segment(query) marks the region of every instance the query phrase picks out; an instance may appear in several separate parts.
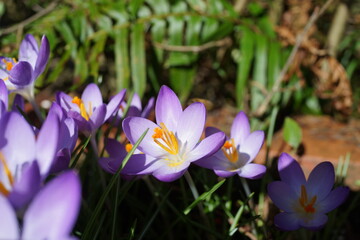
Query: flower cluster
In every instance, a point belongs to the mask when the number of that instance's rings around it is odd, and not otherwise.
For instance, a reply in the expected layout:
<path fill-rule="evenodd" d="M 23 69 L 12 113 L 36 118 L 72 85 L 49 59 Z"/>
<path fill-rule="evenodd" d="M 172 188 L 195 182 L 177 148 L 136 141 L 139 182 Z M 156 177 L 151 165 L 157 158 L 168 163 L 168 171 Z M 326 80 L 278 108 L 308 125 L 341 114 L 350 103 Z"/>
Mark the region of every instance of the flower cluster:
<path fill-rule="evenodd" d="M 89 137 L 100 167 L 106 171 L 113 174 L 120 170 L 122 176 L 129 178 L 151 175 L 162 182 L 170 182 L 181 178 L 192 165 L 213 170 L 218 177 L 227 178 L 235 175 L 249 179 L 260 179 L 266 172 L 266 166 L 253 162 L 264 142 L 264 132 L 260 130 L 251 131 L 249 120 L 244 112 L 239 112 L 233 122 L 229 137 L 223 132 L 211 126 L 206 128 L 206 108 L 201 102 L 195 102 L 183 109 L 179 99 L 169 87 L 162 86 L 155 101 L 152 97 L 143 110 L 140 97 L 134 93 L 131 101 L 126 102 L 126 89 L 120 91 L 111 98 L 108 104 L 104 103 L 100 88 L 94 83 L 87 85 L 80 97 L 58 92 L 55 99 L 39 129 L 31 124 L 22 114 L 23 99 L 15 98 L 14 102 L 9 103 L 9 94 L 13 92 L 20 94 L 29 101 L 34 102 L 34 83 L 37 77 L 44 72 L 49 56 L 50 50 L 48 39 L 43 35 L 39 48 L 34 37 L 28 34 L 20 45 L 19 60 L 5 57 L 0 57 L 0 207 L 2 214 L 0 229 L 0 238 L 10 239 L 15 238 L 30 239 L 34 237 L 42 239 L 59 239 L 70 238 L 79 211 L 81 199 L 81 187 L 80 180 L 75 170 L 70 168 L 70 163 L 75 147 L 79 145 L 78 136 Z M 334 170 L 332 164 L 328 162 L 322 163 L 315 168 L 307 180 L 297 162 L 285 153 L 279 159 L 278 167 L 281 180 L 268 184 L 268 192 L 271 199 L 283 211 L 275 217 L 275 224 L 282 230 L 294 230 L 302 227 L 312 229 L 321 228 L 327 221 L 326 213 L 340 205 L 347 198 L 348 188 L 340 187 L 332 190 L 334 183 Z M 121 136 L 97 138 L 98 129 L 119 128 L 124 132 Z M 146 134 L 126 164 L 122 167 L 125 157 L 146 131 Z M 155 121 L 146 118 L 154 108 Z M 99 146 L 103 146 L 105 151 L 98 151 Z"/>

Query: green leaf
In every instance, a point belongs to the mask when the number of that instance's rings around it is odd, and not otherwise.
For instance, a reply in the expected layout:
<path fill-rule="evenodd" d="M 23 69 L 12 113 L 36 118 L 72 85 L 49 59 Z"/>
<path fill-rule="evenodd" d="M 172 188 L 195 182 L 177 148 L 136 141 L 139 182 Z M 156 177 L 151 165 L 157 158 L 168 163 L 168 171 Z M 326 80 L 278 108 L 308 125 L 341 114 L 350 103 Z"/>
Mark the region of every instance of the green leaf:
<path fill-rule="evenodd" d="M 115 59 L 116 82 L 116 87 L 117 91 L 119 91 L 125 88 L 128 88 L 130 84 L 130 71 L 128 45 L 128 40 L 129 32 L 128 28 L 124 28 L 120 29 L 115 29 L 114 31 L 115 45 L 114 43 Z"/>
<path fill-rule="evenodd" d="M 206 198 L 211 196 L 216 190 L 222 186 L 226 179 L 223 179 L 223 180 L 213 186 L 209 191 L 205 192 L 199 196 L 196 200 L 189 205 L 183 212 L 185 215 L 189 214 L 192 209 L 201 201 L 205 200 Z"/>
<path fill-rule="evenodd" d="M 285 120 L 284 126 L 283 129 L 283 136 L 285 141 L 291 146 L 296 149 L 300 144 L 302 140 L 302 130 L 298 123 L 292 119 L 288 117 Z"/>
<path fill-rule="evenodd" d="M 170 80 L 171 86 L 174 90 L 179 96 L 181 102 L 184 102 L 187 98 L 193 86 L 193 84 L 195 77 L 196 71 L 196 67 L 189 68 L 173 67 L 170 70 Z"/>
<path fill-rule="evenodd" d="M 135 91 L 141 98 L 145 92 L 146 84 L 146 74 L 145 43 L 144 23 L 137 23 L 133 25 L 131 36 L 131 60 L 132 80 L 133 86 Z"/>

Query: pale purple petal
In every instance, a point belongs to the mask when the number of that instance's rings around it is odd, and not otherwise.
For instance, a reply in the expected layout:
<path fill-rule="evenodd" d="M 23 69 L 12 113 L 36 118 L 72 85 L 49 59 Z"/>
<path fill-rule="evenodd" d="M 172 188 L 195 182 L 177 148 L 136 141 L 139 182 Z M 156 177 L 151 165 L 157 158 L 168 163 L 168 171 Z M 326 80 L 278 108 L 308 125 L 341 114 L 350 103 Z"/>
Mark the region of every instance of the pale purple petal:
<path fill-rule="evenodd" d="M 35 68 L 35 64 L 38 57 L 39 50 L 38 48 L 38 44 L 33 35 L 29 34 L 26 34 L 20 45 L 19 52 L 19 61 L 25 61 L 30 63 L 33 68 L 34 70 Z"/>
<path fill-rule="evenodd" d="M 202 140 L 187 156 L 187 161 L 192 162 L 197 160 L 208 156 L 215 153 L 216 152 L 222 147 L 225 141 L 225 134 L 222 132 L 218 132 Z"/>
<path fill-rule="evenodd" d="M 152 98 L 150 98 L 147 104 L 144 108 L 141 114 L 141 117 L 147 118 L 150 114 L 154 107 L 155 99 L 153 96 Z"/>
<path fill-rule="evenodd" d="M 50 52 L 50 47 L 48 39 L 47 40 L 46 36 L 42 36 L 40 47 L 35 66 L 34 70 L 34 74 L 33 78 L 35 79 L 44 71 L 49 58 Z"/>
<path fill-rule="evenodd" d="M 80 112 L 80 110 L 77 104 L 73 103 L 72 102 L 73 98 L 70 96 L 62 92 L 57 92 L 56 97 L 56 102 L 66 111 L 74 110 L 78 112 Z"/>
<path fill-rule="evenodd" d="M 14 99 L 13 102 L 12 106 L 12 110 L 20 113 L 19 110 L 19 108 L 24 111 L 24 107 L 25 103 L 24 104 L 24 99 L 21 95 L 17 94 L 16 94 Z"/>
<path fill-rule="evenodd" d="M 132 98 L 131 101 L 130 106 L 134 107 L 139 110 L 139 113 L 142 109 L 142 105 L 141 100 L 138 94 L 136 93 L 134 93 Z"/>
<path fill-rule="evenodd" d="M 240 152 L 247 155 L 246 161 L 245 163 L 251 162 L 257 156 L 258 152 L 259 152 L 264 140 L 264 132 L 262 131 L 254 131 L 246 138 L 244 143 L 241 146 L 240 144 L 240 149 L 238 149 Z M 236 141 L 235 142 L 237 145 Z"/>
<path fill-rule="evenodd" d="M 176 131 L 176 135 L 184 147 L 185 145 L 188 150 L 193 149 L 195 145 L 199 142 L 201 136 L 204 129 L 206 116 L 206 110 L 205 106 L 201 103 L 193 103 L 184 110 L 180 115 Z"/>
<path fill-rule="evenodd" d="M 16 165 L 18 164 L 22 165 L 23 163 L 35 160 L 35 137 L 34 132 L 32 128 L 21 115 L 16 112 L 11 112 L 3 116 L 0 123 L 0 136 L 5 138 L 6 144 L 1 150 L 5 158 L 8 163 L 11 172 L 16 172 Z M 19 147 L 21 147 L 21 151 L 19 151 Z"/>
<path fill-rule="evenodd" d="M 8 198 L 14 207 L 14 208 L 18 209 L 28 204 L 40 189 L 41 185 L 41 178 L 38 165 L 36 161 L 31 162 L 33 163 L 26 163 L 22 168 L 21 174 L 18 179 L 14 184 L 12 190 L 9 195 Z"/>
<path fill-rule="evenodd" d="M 29 62 L 20 61 L 10 70 L 9 75 L 9 81 L 15 85 L 20 86 L 22 87 L 30 84 L 32 80 L 33 75 L 33 71 L 32 67 Z"/>
<path fill-rule="evenodd" d="M 238 174 L 241 177 L 251 179 L 256 179 L 260 178 L 264 175 L 266 171 L 266 167 L 264 165 L 258 164 L 250 163 L 243 166 Z"/>
<path fill-rule="evenodd" d="M 195 161 L 194 160 L 194 164 L 195 164 L 202 167 L 215 170 L 227 170 L 228 165 L 229 167 L 228 161 L 224 155 L 222 151 L 219 151 L 213 154 Z"/>
<path fill-rule="evenodd" d="M 0 81 L 0 101 L 3 102 L 6 108 L 8 107 L 8 90 L 5 84 L 1 79 Z"/>
<path fill-rule="evenodd" d="M 164 123 L 166 126 L 170 131 L 174 131 L 177 127 L 178 121 L 180 116 L 182 112 L 182 107 L 180 102 L 178 98 L 174 92 L 168 87 L 166 86 L 162 86 L 159 92 L 158 97 L 156 101 L 155 111 L 157 124 L 160 125 L 160 123 Z"/>
<path fill-rule="evenodd" d="M 1 214 L 0 223 L 0 239 L 20 239 L 20 230 L 15 211 L 6 198 L 4 197 L 0 194 L 0 210 Z"/>
<path fill-rule="evenodd" d="M 58 173 L 69 168 L 69 165 L 71 157 L 71 153 L 69 149 L 65 148 L 63 148 L 58 151 L 55 157 L 55 159 L 51 167 L 49 172 L 50 174 L 57 173 Z"/>
<path fill-rule="evenodd" d="M 320 201 L 324 199 L 330 192 L 334 184 L 335 178 L 335 173 L 333 165 L 329 162 L 322 162 L 315 167 L 310 174 L 308 180 L 306 184 L 306 187 L 309 198 L 310 198 L 315 195 L 317 196 L 317 201 Z"/>
<path fill-rule="evenodd" d="M 176 180 L 183 176 L 183 175 L 187 169 L 187 168 L 189 165 L 190 164 L 184 164 L 186 167 L 186 168 L 178 171 L 174 171 L 169 167 L 165 166 L 153 172 L 153 176 L 159 180 L 165 182 L 171 182 Z"/>
<path fill-rule="evenodd" d="M 281 181 L 276 181 L 268 184 L 267 188 L 269 196 L 276 206 L 282 210 L 286 211 L 287 212 L 294 212 L 294 203 L 298 201 L 298 197 L 295 192 L 290 185 L 286 183 Z"/>
<path fill-rule="evenodd" d="M 73 118 L 75 122 L 78 127 L 79 131 L 90 133 L 91 133 L 92 129 L 92 126 L 89 121 L 88 121 L 84 118 L 78 112 L 70 110 L 68 113 L 68 117 Z"/>
<path fill-rule="evenodd" d="M 240 146 L 245 143 L 245 139 L 249 136 L 250 132 L 250 125 L 247 117 L 245 113 L 241 111 L 241 112 L 238 113 L 233 122 L 231 129 L 231 135 L 230 133 L 231 138 L 234 138 L 236 144 L 239 144 Z"/>
<path fill-rule="evenodd" d="M 67 118 L 61 122 L 60 130 L 59 143 L 59 148 L 66 148 L 70 150 L 71 152 L 74 148 L 78 137 L 78 131 L 77 126 L 75 122 L 72 118 Z"/>
<path fill-rule="evenodd" d="M 301 185 L 306 185 L 306 181 L 305 176 L 298 162 L 291 157 L 291 156 L 286 153 L 282 153 L 279 158 L 278 163 L 278 169 L 281 180 L 285 182 L 291 186 L 297 193 L 300 197 Z"/>
<path fill-rule="evenodd" d="M 282 230 L 287 231 L 292 231 L 296 230 L 300 228 L 300 221 L 296 213 L 291 213 L 284 212 L 277 214 L 274 218 L 274 222 L 276 226 Z"/>
<path fill-rule="evenodd" d="M 205 136 L 207 137 L 215 133 L 220 132 L 222 131 L 217 128 L 213 127 L 206 127 L 205 132 Z"/>
<path fill-rule="evenodd" d="M 36 158 L 39 164 L 41 175 L 45 178 L 50 168 L 53 163 L 57 151 L 59 135 L 59 121 L 58 116 L 54 113 L 50 112 L 42 126 L 37 138 L 36 145 Z"/>
<path fill-rule="evenodd" d="M 349 194 L 349 188 L 347 187 L 338 187 L 329 193 L 329 194 L 323 201 L 316 203 L 316 204 L 315 208 L 320 212 L 326 213 L 331 211 L 333 210 L 343 203 L 347 198 Z"/>
<path fill-rule="evenodd" d="M 69 171 L 57 177 L 50 182 L 46 184 L 44 188 L 39 192 L 30 205 L 24 217 L 23 232 L 23 239 L 33 239 L 34 237 L 37 239 L 60 239 L 69 236 L 75 223 L 79 211 L 81 196 L 81 188 L 80 181 L 77 175 L 71 171 Z"/>
<path fill-rule="evenodd" d="M 148 154 L 153 157 L 159 157 L 164 156 L 167 152 L 154 142 L 152 137 L 155 128 L 160 127 L 148 119 L 137 117 L 126 117 L 123 122 L 123 129 L 127 137 L 132 144 L 135 144 L 142 134 L 149 128 L 149 130 L 140 144 L 139 143 L 138 149 L 146 154 Z"/>
<path fill-rule="evenodd" d="M 226 171 L 220 170 L 216 170 L 215 168 L 214 172 L 217 176 L 225 178 L 231 177 L 237 174 L 237 172 Z"/>
<path fill-rule="evenodd" d="M 121 172 L 122 174 L 131 175 L 141 175 L 150 174 L 159 168 L 158 160 L 159 162 L 160 160 L 144 154 L 135 154 L 130 157 L 130 158 Z"/>
<path fill-rule="evenodd" d="M 301 218 L 299 222 L 300 226 L 313 231 L 321 229 L 326 223 L 328 219 L 327 215 L 317 212 L 318 213 L 314 213 L 311 219 L 307 218 L 303 220 Z"/>
<path fill-rule="evenodd" d="M 113 115 L 116 110 L 118 110 L 119 107 L 124 98 L 126 91 L 126 89 L 124 89 L 121 91 L 113 97 L 107 105 L 106 108 L 106 112 L 105 121 L 112 115 Z"/>
<path fill-rule="evenodd" d="M 92 131 L 93 131 L 99 128 L 105 121 L 106 110 L 106 106 L 107 105 L 103 104 L 99 106 L 94 110 L 94 111 L 91 116 L 89 120 L 92 124 Z"/>
<path fill-rule="evenodd" d="M 102 95 L 99 88 L 96 84 L 92 83 L 88 85 L 87 85 L 82 94 L 81 98 L 87 110 L 87 112 L 91 112 L 88 110 L 91 109 L 91 110 L 100 106 L 103 104 Z"/>

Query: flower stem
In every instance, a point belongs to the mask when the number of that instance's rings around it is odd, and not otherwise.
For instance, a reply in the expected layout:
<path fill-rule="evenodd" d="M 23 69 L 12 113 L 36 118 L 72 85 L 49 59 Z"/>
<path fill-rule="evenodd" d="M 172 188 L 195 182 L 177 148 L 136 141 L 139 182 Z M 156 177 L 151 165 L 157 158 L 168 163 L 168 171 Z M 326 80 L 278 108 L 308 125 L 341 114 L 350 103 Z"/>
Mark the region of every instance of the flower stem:
<path fill-rule="evenodd" d="M 34 99 L 30 99 L 30 103 L 31 103 L 35 112 L 37 116 L 40 121 L 41 122 L 45 121 L 44 120 L 43 116 L 38 105 L 36 103 Z"/>

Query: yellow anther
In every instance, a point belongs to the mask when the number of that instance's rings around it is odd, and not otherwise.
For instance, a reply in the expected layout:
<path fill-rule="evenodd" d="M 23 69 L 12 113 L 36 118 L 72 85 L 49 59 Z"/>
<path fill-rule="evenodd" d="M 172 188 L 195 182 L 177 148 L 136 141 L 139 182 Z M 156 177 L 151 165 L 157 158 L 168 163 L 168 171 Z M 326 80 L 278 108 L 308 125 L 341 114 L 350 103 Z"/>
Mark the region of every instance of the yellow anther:
<path fill-rule="evenodd" d="M 5 174 L 6 175 L 11 186 L 14 184 L 14 179 L 10 170 L 8 167 L 7 163 L 2 153 L 0 151 L 0 160 L 3 166 L 3 167 Z M 0 192 L 4 195 L 6 196 L 10 193 L 0 181 Z"/>
<path fill-rule="evenodd" d="M 89 102 L 89 108 L 90 110 L 89 115 L 87 112 L 85 106 L 83 102 L 79 97 L 75 96 L 72 100 L 72 103 L 76 104 L 80 108 L 80 112 L 81 116 L 87 120 L 88 122 L 90 118 L 90 117 L 92 114 L 91 102 L 90 104 Z"/>
<path fill-rule="evenodd" d="M 237 149 L 235 145 L 234 139 L 233 138 L 225 142 L 222 148 L 222 150 L 225 156 L 230 162 L 234 163 L 238 161 L 238 153 Z"/>
<path fill-rule="evenodd" d="M 133 145 L 129 143 L 125 145 L 125 150 L 128 152 L 130 152 L 133 147 Z"/>
<path fill-rule="evenodd" d="M 315 201 L 316 203 L 317 196 L 313 196 L 310 201 L 311 202 L 308 202 L 308 198 L 306 189 L 304 185 L 301 185 L 301 195 L 299 199 L 300 205 L 302 206 L 306 213 L 313 213 L 317 210 L 314 207 Z"/>
<path fill-rule="evenodd" d="M 155 143 L 156 143 L 163 149 L 169 153 L 173 155 L 174 155 L 178 154 L 179 150 L 178 140 L 176 138 L 173 132 L 168 130 L 164 123 L 160 123 L 160 127 L 162 128 L 155 128 L 152 137 Z"/>

